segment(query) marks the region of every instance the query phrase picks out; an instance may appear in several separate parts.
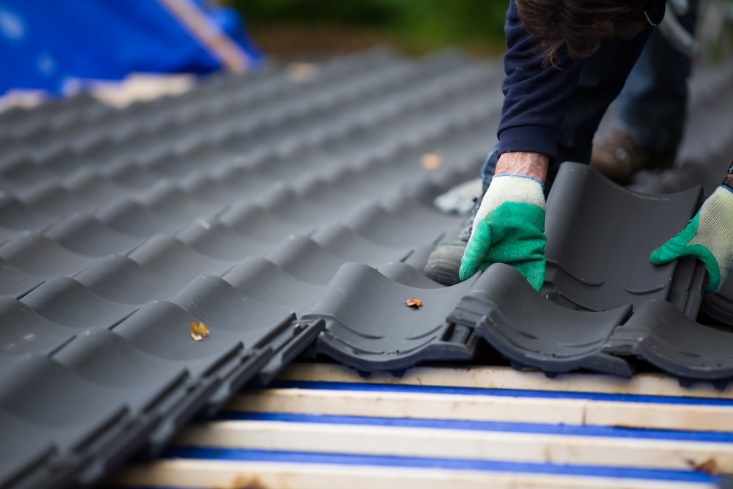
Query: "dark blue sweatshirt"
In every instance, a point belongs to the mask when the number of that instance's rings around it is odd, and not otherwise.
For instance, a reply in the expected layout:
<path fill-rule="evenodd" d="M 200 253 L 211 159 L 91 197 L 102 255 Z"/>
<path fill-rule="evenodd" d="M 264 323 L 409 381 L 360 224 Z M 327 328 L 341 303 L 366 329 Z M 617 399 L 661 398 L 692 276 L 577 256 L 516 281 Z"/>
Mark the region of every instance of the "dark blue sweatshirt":
<path fill-rule="evenodd" d="M 561 52 L 556 62 L 556 66 L 542 67 L 542 59 L 536 51 L 537 39 L 524 31 L 518 16 L 515 1 L 511 0 L 505 23 L 505 31 L 508 50 L 504 56 L 505 78 L 502 87 L 505 96 L 500 123 L 498 129 L 499 153 L 519 151 L 541 153 L 549 156 L 554 160 L 557 156 L 557 142 L 569 99 L 572 95 L 582 66 L 582 61 L 573 60 L 566 52 Z M 664 14 L 665 0 L 653 0 L 653 6 L 646 12 L 651 24 L 659 24 Z M 619 77 L 616 84 L 621 90 L 628 73 L 620 71 L 610 75 Z"/>

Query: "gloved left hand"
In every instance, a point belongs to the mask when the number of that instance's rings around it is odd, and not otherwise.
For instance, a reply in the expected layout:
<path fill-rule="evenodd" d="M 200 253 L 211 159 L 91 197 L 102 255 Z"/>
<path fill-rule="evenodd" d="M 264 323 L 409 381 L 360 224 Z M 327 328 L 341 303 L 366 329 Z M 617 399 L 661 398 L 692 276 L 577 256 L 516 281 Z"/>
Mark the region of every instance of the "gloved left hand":
<path fill-rule="evenodd" d="M 539 291 L 544 281 L 546 264 L 544 253 L 546 238 L 544 233 L 545 217 L 543 184 L 537 179 L 522 175 L 500 174 L 494 176 L 491 183 L 484 196 L 473 222 L 473 230 L 461 263 L 459 274 L 461 280 L 465 280 L 480 270 L 484 270 L 494 263 L 504 263 L 512 266 L 522 273 L 532 286 Z"/>
<path fill-rule="evenodd" d="M 733 191 L 725 186 L 720 186 L 715 191 L 704 203 L 696 215 L 680 233 L 652 252 L 650 256 L 650 262 L 654 265 L 662 265 L 678 259 L 684 256 L 694 256 L 701 260 L 706 266 L 708 277 L 706 292 L 711 293 L 718 291 L 733 266 Z"/>

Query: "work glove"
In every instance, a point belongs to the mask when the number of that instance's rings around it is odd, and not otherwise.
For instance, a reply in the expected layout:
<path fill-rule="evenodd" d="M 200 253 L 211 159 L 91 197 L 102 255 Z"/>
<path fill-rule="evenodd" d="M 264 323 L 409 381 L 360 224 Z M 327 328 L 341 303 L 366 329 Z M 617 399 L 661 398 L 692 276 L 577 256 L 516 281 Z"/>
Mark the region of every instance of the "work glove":
<path fill-rule="evenodd" d="M 733 192 L 729 187 L 720 186 L 715 191 L 703 204 L 699 211 L 683 230 L 660 247 L 652 252 L 650 256 L 650 262 L 654 265 L 662 265 L 678 259 L 684 256 L 694 256 L 701 260 L 706 266 L 708 279 L 706 288 L 706 292 L 711 293 L 718 291 L 733 266 Z"/>
<path fill-rule="evenodd" d="M 492 181 L 483 198 L 473 222 L 473 230 L 461 263 L 459 274 L 460 280 L 465 280 L 480 270 L 484 270 L 494 263 L 503 263 L 514 266 L 538 292 L 544 281 L 546 264 L 544 253 L 546 238 L 544 233 L 545 219 L 545 201 L 542 182 L 534 178 L 520 175 L 500 174 L 493 177 Z"/>

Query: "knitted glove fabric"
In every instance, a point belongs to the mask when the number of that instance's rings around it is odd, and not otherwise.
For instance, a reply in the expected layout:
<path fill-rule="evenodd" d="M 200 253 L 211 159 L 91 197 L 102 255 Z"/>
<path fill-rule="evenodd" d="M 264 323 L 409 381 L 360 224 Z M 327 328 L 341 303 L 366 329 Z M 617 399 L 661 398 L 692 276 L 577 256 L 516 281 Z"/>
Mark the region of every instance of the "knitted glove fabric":
<path fill-rule="evenodd" d="M 703 204 L 699 211 L 683 230 L 660 247 L 652 252 L 650 256 L 650 262 L 654 265 L 662 265 L 678 259 L 684 256 L 695 256 L 704 263 L 707 269 L 708 279 L 706 292 L 711 293 L 718 291 L 733 266 L 733 192 L 728 187 L 720 186 L 715 191 Z"/>
<path fill-rule="evenodd" d="M 480 270 L 484 270 L 494 263 L 503 263 L 514 266 L 538 292 L 544 281 L 546 264 L 544 253 L 546 238 L 544 233 L 545 219 L 545 201 L 542 182 L 531 177 L 508 174 L 494 175 L 473 222 L 473 230 L 461 263 L 459 274 L 461 280 L 465 280 Z"/>

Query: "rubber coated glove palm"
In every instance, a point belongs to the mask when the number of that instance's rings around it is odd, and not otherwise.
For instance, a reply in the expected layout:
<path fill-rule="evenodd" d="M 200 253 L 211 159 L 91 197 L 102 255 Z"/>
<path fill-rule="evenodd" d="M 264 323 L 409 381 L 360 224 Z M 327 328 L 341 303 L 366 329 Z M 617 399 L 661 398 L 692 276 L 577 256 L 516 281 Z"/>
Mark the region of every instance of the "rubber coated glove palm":
<path fill-rule="evenodd" d="M 680 233 L 652 252 L 650 256 L 650 262 L 655 265 L 662 265 L 686 256 L 695 256 L 703 262 L 707 269 L 708 279 L 706 292 L 710 293 L 718 291 L 733 266 L 733 192 L 724 186 L 720 186 L 704 203 L 696 215 Z"/>
<path fill-rule="evenodd" d="M 484 196 L 473 222 L 473 230 L 461 263 L 459 274 L 460 280 L 465 280 L 480 270 L 484 270 L 494 263 L 503 263 L 514 266 L 538 292 L 544 281 L 546 264 L 544 253 L 546 238 L 544 231 L 545 218 L 543 185 L 540 181 L 531 177 L 507 174 L 494 175 L 490 185 Z"/>

